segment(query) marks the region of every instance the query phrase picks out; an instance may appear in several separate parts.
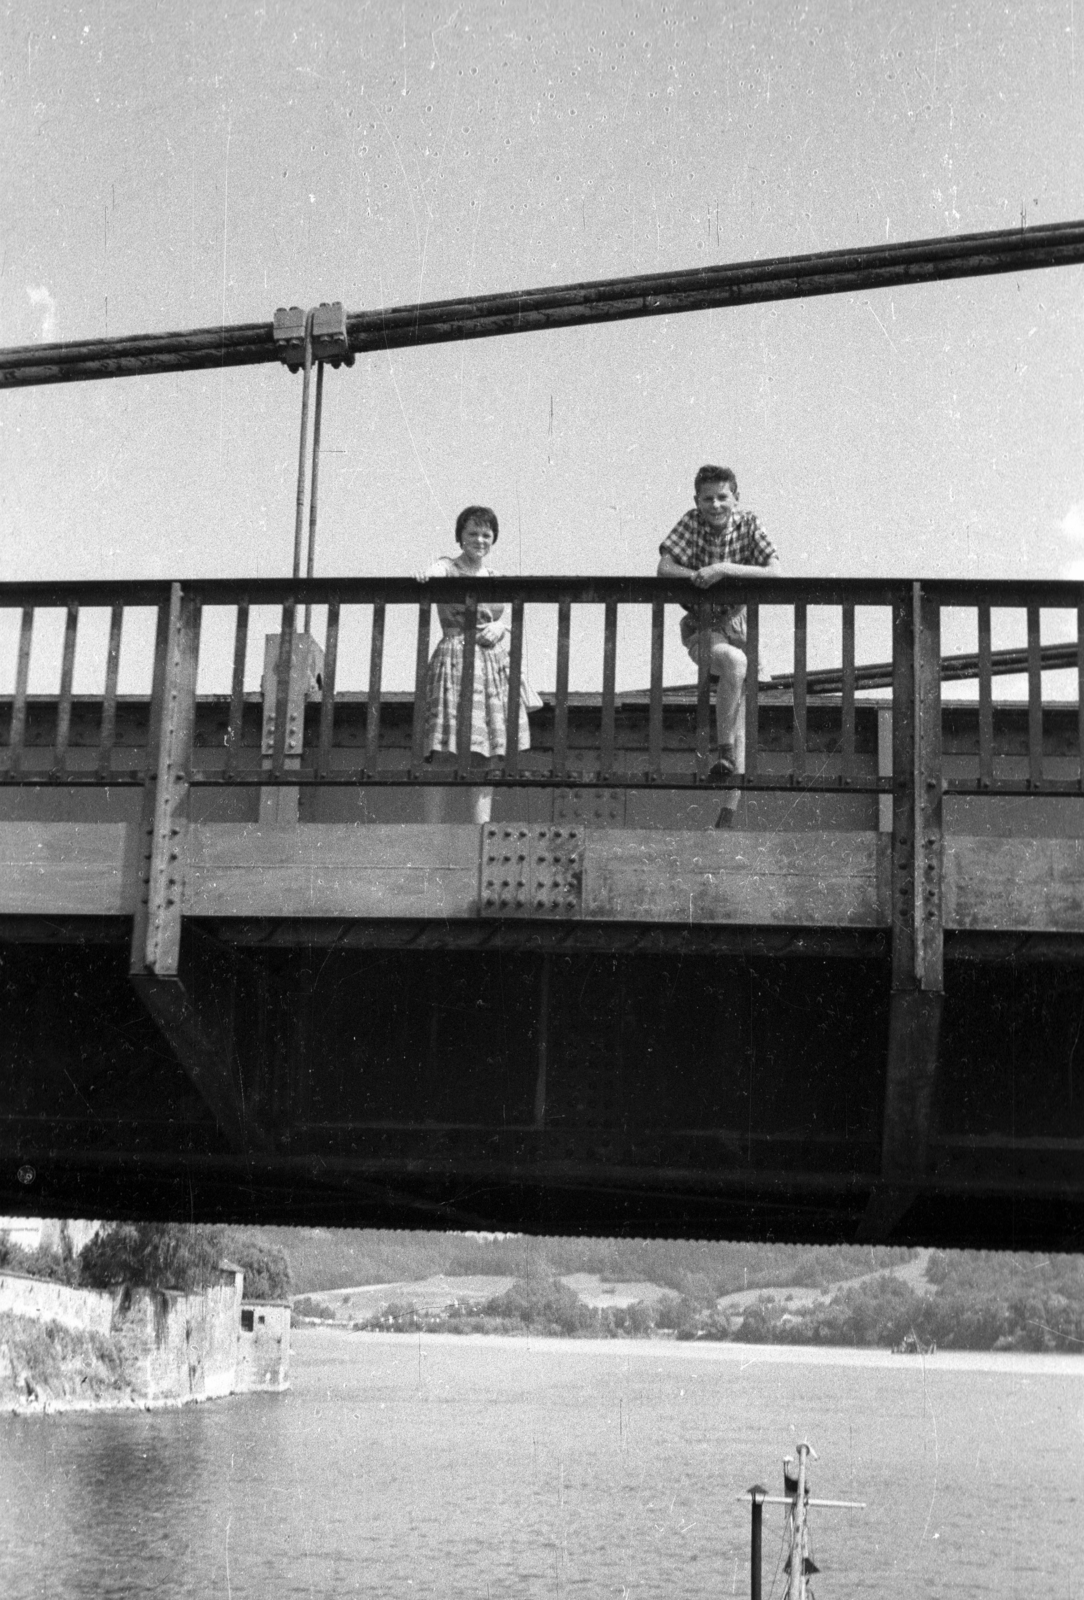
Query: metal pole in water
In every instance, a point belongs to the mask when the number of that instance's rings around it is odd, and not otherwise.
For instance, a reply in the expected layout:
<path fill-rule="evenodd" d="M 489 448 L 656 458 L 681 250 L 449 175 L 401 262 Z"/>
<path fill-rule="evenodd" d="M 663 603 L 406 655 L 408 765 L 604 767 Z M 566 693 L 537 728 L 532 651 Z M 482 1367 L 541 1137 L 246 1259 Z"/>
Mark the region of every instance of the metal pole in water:
<path fill-rule="evenodd" d="M 761 1600 L 762 1560 L 762 1507 L 765 1503 L 786 1507 L 786 1525 L 784 1535 L 790 1547 L 786 1568 L 785 1600 L 809 1600 L 808 1578 L 819 1570 L 812 1559 L 809 1546 L 808 1513 L 810 1507 L 833 1509 L 863 1509 L 866 1503 L 810 1498 L 807 1472 L 810 1458 L 817 1460 L 817 1454 L 806 1441 L 797 1446 L 797 1465 L 793 1456 L 786 1456 L 783 1462 L 784 1492 L 782 1496 L 769 1494 L 759 1483 L 746 1491 L 751 1503 L 751 1600 Z"/>
<path fill-rule="evenodd" d="M 791 1498 L 790 1523 L 791 1545 L 787 1591 L 787 1600 L 806 1600 L 807 1593 L 805 1564 L 807 1539 L 806 1528 L 808 1486 L 806 1475 L 809 1455 L 814 1453 L 808 1443 L 802 1442 L 797 1447 L 797 1480 L 790 1477 L 785 1463 L 785 1479 Z"/>
<path fill-rule="evenodd" d="M 762 1509 L 767 1490 L 759 1484 L 752 1487 L 749 1491 L 751 1503 L 751 1565 L 750 1570 L 751 1592 L 751 1600 L 761 1600 L 762 1584 Z"/>

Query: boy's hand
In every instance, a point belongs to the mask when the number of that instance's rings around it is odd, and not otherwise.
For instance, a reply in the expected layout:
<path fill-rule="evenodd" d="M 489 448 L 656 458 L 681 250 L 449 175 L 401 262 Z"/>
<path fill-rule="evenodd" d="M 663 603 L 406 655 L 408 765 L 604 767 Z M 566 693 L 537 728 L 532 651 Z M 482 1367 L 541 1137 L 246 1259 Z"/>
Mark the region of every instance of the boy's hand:
<path fill-rule="evenodd" d="M 726 575 L 725 563 L 709 564 L 699 569 L 692 574 L 692 580 L 695 586 L 702 588 L 709 587 L 722 580 Z"/>

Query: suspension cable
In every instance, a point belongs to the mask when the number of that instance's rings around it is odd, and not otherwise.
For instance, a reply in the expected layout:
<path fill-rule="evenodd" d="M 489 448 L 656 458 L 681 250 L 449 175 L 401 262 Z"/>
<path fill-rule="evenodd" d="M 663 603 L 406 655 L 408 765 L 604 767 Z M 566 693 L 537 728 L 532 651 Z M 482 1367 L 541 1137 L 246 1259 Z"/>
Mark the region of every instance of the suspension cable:
<path fill-rule="evenodd" d="M 345 316 L 342 356 L 348 365 L 358 353 L 644 317 L 1084 264 L 1084 220 L 1018 228 L 579 283 L 373 310 Z M 38 344 L 0 351 L 0 389 L 98 378 L 257 364 L 279 359 L 278 314 L 273 322 L 57 344 Z"/>

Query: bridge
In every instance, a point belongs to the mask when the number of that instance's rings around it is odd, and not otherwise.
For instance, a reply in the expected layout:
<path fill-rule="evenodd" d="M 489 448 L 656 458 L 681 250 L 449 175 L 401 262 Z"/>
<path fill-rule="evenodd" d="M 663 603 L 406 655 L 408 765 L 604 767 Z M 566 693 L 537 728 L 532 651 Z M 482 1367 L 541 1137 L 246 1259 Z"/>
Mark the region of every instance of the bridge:
<path fill-rule="evenodd" d="M 771 578 L 726 587 L 749 610 L 745 772 L 712 776 L 712 683 L 666 685 L 665 642 L 684 603 L 708 631 L 709 603 L 685 586 L 652 578 L 558 577 L 485 580 L 485 596 L 509 607 L 512 704 L 529 658 L 546 664 L 542 709 L 484 778 L 494 797 L 490 823 L 425 822 L 425 791 L 477 788 L 468 736 L 479 585 L 311 576 L 317 490 L 313 455 L 308 577 L 300 576 L 309 374 L 323 366 L 379 336 L 415 343 L 1081 260 L 1082 225 L 551 291 L 356 318 L 282 315 L 274 327 L 214 331 L 220 360 L 197 333 L 0 353 L 0 387 L 279 358 L 304 371 L 294 577 L 290 580 L 0 584 L 0 655 L 9 647 L 11 681 L 0 680 L 0 981 L 3 996 L 0 1209 L 11 1214 L 118 1216 L 1075 1248 L 1084 1230 L 1084 990 L 1084 599 L 1070 582 Z M 456 767 L 424 763 L 424 683 L 436 603 L 464 604 L 467 636 Z M 617 688 L 631 638 L 645 686 Z M 1025 684 L 1023 697 L 994 698 L 1000 677 Z M 971 699 L 945 692 L 957 678 L 974 682 Z"/>
<path fill-rule="evenodd" d="M 712 778 L 711 684 L 663 685 L 663 637 L 691 591 L 656 579 L 488 579 L 485 594 L 511 607 L 513 693 L 528 638 L 554 631 L 555 686 L 532 717 L 532 739 L 484 775 L 495 796 L 489 825 L 424 822 L 423 789 L 478 785 L 465 750 L 455 770 L 426 767 L 421 744 L 432 606 L 456 597 L 474 631 L 479 585 L 364 579 L 1 587 L 16 659 L 15 684 L 0 708 L 0 926 L 4 995 L 1 1205 L 10 1211 L 257 1217 L 265 1220 L 712 1234 L 1065 1244 L 1084 1212 L 1080 961 L 1084 958 L 1084 769 L 1080 703 L 1043 698 L 1048 672 L 1084 674 L 1078 585 L 773 578 L 731 588 L 749 606 L 746 773 Z M 569 692 L 571 644 L 579 618 L 594 619 L 602 664 L 598 692 Z M 615 690 L 617 641 L 629 620 L 641 622 L 651 666 L 643 691 Z M 388 638 L 412 641 L 416 688 L 383 692 Z M 367 642 L 368 688 L 345 693 L 335 684 L 344 638 Z M 891 634 L 891 661 L 868 669 L 855 662 L 856 617 Z M 839 637 L 835 675 L 808 667 L 810 618 Z M 941 616 L 972 621 L 977 651 L 942 657 Z M 54 641 L 55 691 L 29 693 L 36 638 Z M 760 672 L 762 622 L 788 643 L 787 674 Z M 74 693 L 76 651 L 84 638 L 103 688 Z M 1017 613 L 1025 646 L 995 650 L 993 625 Z M 998 674 L 1024 672 L 1026 700 L 994 700 Z M 129 633 L 131 669 L 149 677 L 143 693 L 117 692 Z M 975 699 L 942 699 L 942 682 L 970 671 Z M 1043 643 L 1042 628 L 1068 612 L 1072 643 Z M 737 795 L 734 828 L 714 827 L 721 800 Z M 274 607 L 279 625 L 266 641 L 251 625 Z M 263 654 L 261 687 L 245 687 Z"/>

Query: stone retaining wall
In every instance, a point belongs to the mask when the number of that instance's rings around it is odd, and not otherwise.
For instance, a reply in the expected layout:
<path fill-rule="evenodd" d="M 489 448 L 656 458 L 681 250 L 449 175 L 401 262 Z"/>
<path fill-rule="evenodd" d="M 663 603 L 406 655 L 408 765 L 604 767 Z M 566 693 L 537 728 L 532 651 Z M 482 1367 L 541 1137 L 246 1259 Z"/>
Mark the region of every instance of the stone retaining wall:
<path fill-rule="evenodd" d="M 113 1337 L 121 1349 L 135 1392 L 145 1400 L 208 1398 L 233 1393 L 235 1386 L 243 1273 L 224 1273 L 198 1293 L 143 1289 L 128 1291 L 119 1298 L 112 1326 Z"/>
<path fill-rule="evenodd" d="M 113 1292 L 75 1288 L 61 1283 L 28 1277 L 17 1273 L 1 1272 L 0 1277 L 0 1311 L 45 1322 L 53 1321 L 74 1329 L 108 1335 L 111 1329 L 116 1297 Z"/>

